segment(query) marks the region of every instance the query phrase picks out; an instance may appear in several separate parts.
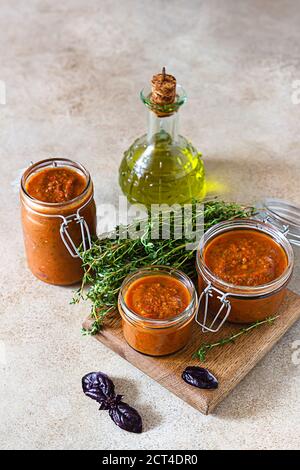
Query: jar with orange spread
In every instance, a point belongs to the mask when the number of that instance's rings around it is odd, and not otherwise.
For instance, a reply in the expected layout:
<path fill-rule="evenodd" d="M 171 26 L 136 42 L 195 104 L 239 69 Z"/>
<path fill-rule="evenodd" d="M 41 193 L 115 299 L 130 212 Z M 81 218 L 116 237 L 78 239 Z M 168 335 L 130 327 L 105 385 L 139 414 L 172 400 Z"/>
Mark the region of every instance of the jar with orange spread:
<path fill-rule="evenodd" d="M 199 295 L 199 310 L 197 316 L 197 321 L 202 327 L 203 331 L 218 331 L 226 320 L 236 323 L 248 323 L 265 319 L 276 315 L 285 295 L 286 289 L 292 274 L 294 263 L 294 256 L 290 242 L 278 228 L 266 222 L 253 219 L 245 219 L 222 222 L 212 227 L 202 236 L 197 253 L 197 264 Z"/>
<path fill-rule="evenodd" d="M 67 159 L 57 158 L 44 160 L 33 165 L 26 170 L 22 176 L 20 193 L 22 222 L 26 255 L 29 267 L 36 277 L 45 282 L 58 285 L 71 285 L 81 280 L 83 273 L 82 264 L 78 248 L 82 243 L 83 249 L 90 247 L 91 237 L 96 235 L 96 209 L 93 194 L 93 186 L 91 178 L 86 169 L 80 164 Z"/>
<path fill-rule="evenodd" d="M 192 325 L 197 307 L 197 296 L 195 288 L 190 278 L 180 271 L 175 269 L 163 266 L 153 266 L 141 269 L 127 277 L 122 284 L 119 296 L 119 311 L 122 318 L 123 333 L 126 341 L 133 348 L 142 353 L 155 356 L 160 356 L 173 353 L 184 347 L 191 337 Z"/>

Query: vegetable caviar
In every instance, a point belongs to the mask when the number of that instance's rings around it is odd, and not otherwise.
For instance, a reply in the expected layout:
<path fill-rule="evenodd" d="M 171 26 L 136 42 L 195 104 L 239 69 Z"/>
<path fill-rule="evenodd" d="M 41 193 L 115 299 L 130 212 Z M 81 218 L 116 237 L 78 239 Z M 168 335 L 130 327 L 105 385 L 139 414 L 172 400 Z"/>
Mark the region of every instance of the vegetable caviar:
<path fill-rule="evenodd" d="M 204 259 L 207 266 L 213 273 L 221 279 L 231 284 L 245 286 L 255 286 L 264 284 L 272 281 L 277 278 L 283 273 L 287 266 L 287 257 L 282 247 L 269 236 L 254 230 L 237 230 L 221 234 L 215 237 L 206 247 L 204 253 Z"/>
<path fill-rule="evenodd" d="M 44 169 L 37 172 L 30 177 L 26 184 L 26 190 L 29 195 L 37 200 L 49 203 L 59 203 L 71 200 L 82 194 L 86 186 L 86 178 L 77 172 L 67 167 L 62 167 L 58 168 L 54 167 Z"/>
<path fill-rule="evenodd" d="M 143 277 L 132 283 L 125 296 L 125 301 L 128 307 L 141 316 L 148 318 L 158 319 L 171 318 L 178 315 L 187 308 L 190 302 L 190 295 L 188 289 L 179 281 L 168 276 L 160 275 Z"/>

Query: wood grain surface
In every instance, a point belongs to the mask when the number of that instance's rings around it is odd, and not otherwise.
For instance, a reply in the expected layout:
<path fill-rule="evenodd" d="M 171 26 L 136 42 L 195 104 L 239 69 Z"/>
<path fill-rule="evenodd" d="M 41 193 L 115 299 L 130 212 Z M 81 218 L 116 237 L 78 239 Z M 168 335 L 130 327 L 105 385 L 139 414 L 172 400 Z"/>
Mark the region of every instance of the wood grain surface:
<path fill-rule="evenodd" d="M 107 322 L 105 328 L 94 337 L 100 341 L 153 379 L 204 414 L 210 413 L 276 343 L 279 339 L 300 317 L 300 296 L 288 290 L 284 303 L 281 308 L 280 315 L 273 324 L 268 324 L 261 326 L 242 336 L 235 342 L 212 350 L 207 354 L 207 358 L 204 364 L 191 357 L 201 344 L 224 338 L 240 329 L 242 325 L 226 324 L 220 332 L 213 334 L 209 333 L 203 334 L 199 326 L 195 322 L 192 338 L 188 345 L 182 350 L 172 355 L 159 358 L 144 355 L 133 350 L 126 342 L 123 337 L 120 318 L 117 312 Z M 181 378 L 182 371 L 189 365 L 200 365 L 209 369 L 219 379 L 219 387 L 215 390 L 200 390 L 185 383 Z M 92 321 L 88 317 L 82 325 L 87 329 Z"/>

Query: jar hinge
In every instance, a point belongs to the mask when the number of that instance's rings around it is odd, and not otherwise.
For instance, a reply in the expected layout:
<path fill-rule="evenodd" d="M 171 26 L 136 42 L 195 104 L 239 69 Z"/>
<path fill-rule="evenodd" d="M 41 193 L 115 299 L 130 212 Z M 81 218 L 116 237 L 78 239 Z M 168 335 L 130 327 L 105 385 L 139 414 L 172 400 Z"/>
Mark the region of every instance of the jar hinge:
<path fill-rule="evenodd" d="M 78 213 L 69 216 L 64 217 L 60 227 L 60 235 L 62 240 L 68 251 L 73 258 L 77 258 L 81 256 L 79 252 L 68 231 L 68 225 L 73 221 L 79 224 L 80 226 L 82 242 L 83 250 L 84 252 L 92 247 L 90 232 L 86 220 Z"/>
<path fill-rule="evenodd" d="M 225 293 L 214 287 L 210 282 L 200 295 L 199 300 L 198 307 L 195 319 L 197 323 L 201 326 L 203 332 L 215 332 L 219 331 L 227 319 L 230 313 L 231 309 L 231 304 L 227 297 L 234 295 L 230 293 Z M 207 322 L 209 302 L 209 298 L 214 296 L 213 295 L 214 290 L 218 294 L 217 298 L 220 300 L 221 305 L 217 313 L 208 327 Z M 203 323 L 199 319 L 200 311 L 203 297 L 205 302 L 204 306 Z M 213 328 L 220 315 L 226 307 L 226 312 L 222 320 L 218 323 L 217 327 Z"/>
<path fill-rule="evenodd" d="M 60 227 L 60 235 L 62 240 L 68 251 L 73 258 L 82 258 L 78 249 L 72 239 L 68 231 L 68 227 L 69 223 L 73 221 L 80 224 L 80 228 L 82 241 L 83 251 L 84 252 L 91 248 L 92 244 L 90 232 L 88 225 L 84 217 L 80 215 L 80 211 L 90 203 L 92 196 L 80 207 L 79 207 L 75 214 L 70 215 L 66 217 L 59 215 L 63 220 Z"/>
<path fill-rule="evenodd" d="M 81 237 L 82 241 L 83 251 L 85 251 L 91 248 L 92 244 L 90 232 L 88 225 L 84 217 L 80 215 L 80 211 L 84 208 L 89 204 L 93 197 L 92 195 L 81 207 L 79 207 L 75 214 L 72 214 L 68 216 L 64 216 L 60 214 L 45 214 L 38 212 L 30 207 L 30 209 L 33 213 L 46 218 L 58 218 L 62 220 L 60 227 L 60 235 L 62 240 L 70 255 L 74 258 L 82 258 L 78 249 L 72 239 L 68 231 L 68 226 L 72 221 L 80 224 Z"/>
<path fill-rule="evenodd" d="M 273 217 L 269 215 L 266 215 L 263 219 L 263 223 L 268 223 L 274 226 L 279 230 L 280 230 L 283 235 L 287 237 L 287 235 L 289 235 L 288 239 L 292 244 L 296 246 L 300 246 L 300 236 L 295 233 L 291 232 L 290 227 L 288 224 L 278 223 L 278 221 Z"/>

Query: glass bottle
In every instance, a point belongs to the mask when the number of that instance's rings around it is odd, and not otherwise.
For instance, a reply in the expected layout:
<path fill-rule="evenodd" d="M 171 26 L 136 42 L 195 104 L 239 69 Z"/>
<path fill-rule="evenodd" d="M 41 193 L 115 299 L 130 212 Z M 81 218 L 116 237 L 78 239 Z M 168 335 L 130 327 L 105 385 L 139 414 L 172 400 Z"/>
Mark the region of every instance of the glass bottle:
<path fill-rule="evenodd" d="M 141 100 L 148 109 L 148 133 L 134 141 L 124 154 L 119 171 L 119 183 L 123 192 L 131 203 L 141 203 L 148 207 L 152 204 L 166 204 L 171 205 L 176 203 L 183 204 L 203 199 L 205 195 L 205 173 L 203 161 L 201 155 L 187 139 L 178 133 L 178 111 L 186 101 L 187 97 L 181 85 L 176 85 L 176 98 L 173 104 L 162 105 L 154 104 L 151 100 L 151 90 L 142 90 L 140 94 Z"/>

